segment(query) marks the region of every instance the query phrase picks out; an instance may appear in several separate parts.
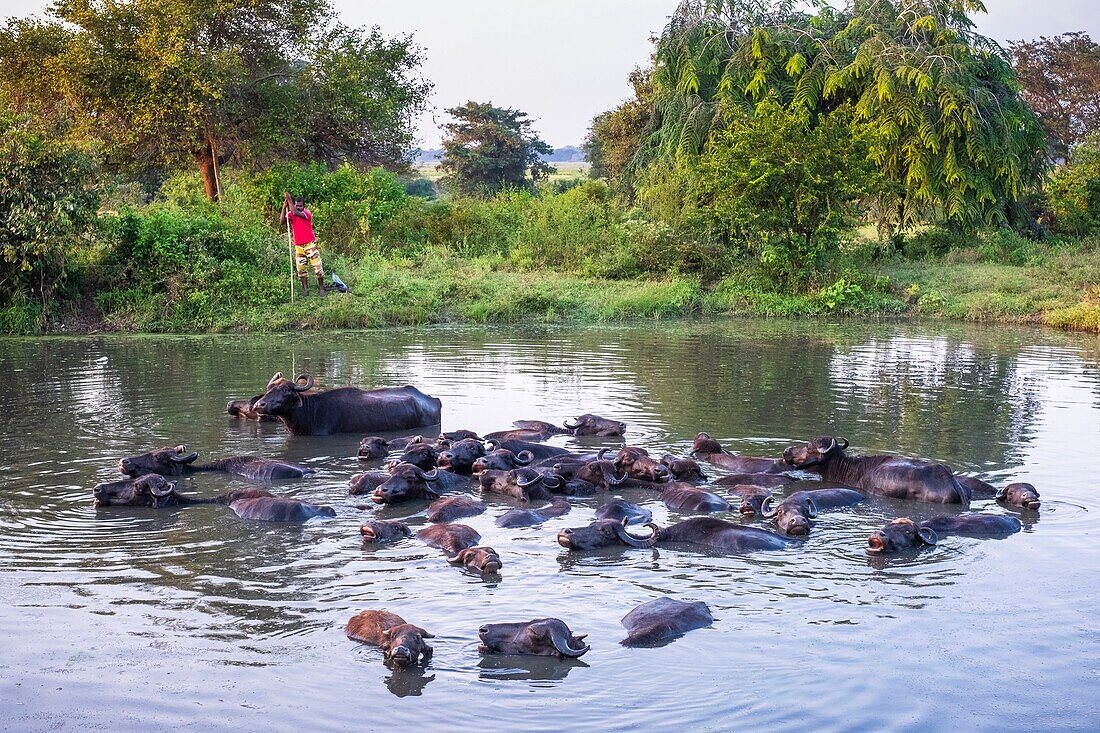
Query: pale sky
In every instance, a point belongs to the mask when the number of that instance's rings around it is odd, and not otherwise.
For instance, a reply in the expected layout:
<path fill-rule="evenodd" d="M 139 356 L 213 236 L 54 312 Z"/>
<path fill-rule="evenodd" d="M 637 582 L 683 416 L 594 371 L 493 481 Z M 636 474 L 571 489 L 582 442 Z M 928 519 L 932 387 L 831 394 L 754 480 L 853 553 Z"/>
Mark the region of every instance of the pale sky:
<path fill-rule="evenodd" d="M 411 0 L 380 2 L 332 0 L 343 21 L 351 25 L 379 25 L 385 34 L 411 33 L 426 50 L 425 75 L 436 84 L 431 109 L 417 124 L 422 147 L 437 147 L 441 136 L 437 125 L 447 120 L 442 110 L 472 99 L 522 109 L 536 119 L 535 129 L 554 147 L 581 143 L 592 117 L 630 96 L 627 73 L 647 60 L 651 47 L 648 39 L 662 28 L 678 0 Z M 1001 43 L 1083 29 L 1100 42 L 1100 0 L 985 0 L 989 13 L 975 17 L 979 30 Z M 42 13 L 49 0 L 0 0 L 0 16 Z"/>

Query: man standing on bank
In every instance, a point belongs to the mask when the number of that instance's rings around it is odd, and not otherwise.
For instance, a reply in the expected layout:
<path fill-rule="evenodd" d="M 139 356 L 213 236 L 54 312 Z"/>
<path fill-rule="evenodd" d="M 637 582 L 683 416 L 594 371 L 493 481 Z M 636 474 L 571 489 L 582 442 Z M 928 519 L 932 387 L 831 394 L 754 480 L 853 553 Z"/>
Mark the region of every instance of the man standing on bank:
<path fill-rule="evenodd" d="M 294 244 L 296 268 L 301 283 L 303 294 L 308 295 L 307 264 L 311 264 L 317 279 L 319 295 L 325 295 L 324 274 L 321 256 L 316 244 L 316 239 L 313 229 L 311 212 L 305 206 L 305 199 L 299 195 L 292 200 L 290 194 L 286 191 L 280 217 L 280 225 L 285 226 L 289 218 Z"/>

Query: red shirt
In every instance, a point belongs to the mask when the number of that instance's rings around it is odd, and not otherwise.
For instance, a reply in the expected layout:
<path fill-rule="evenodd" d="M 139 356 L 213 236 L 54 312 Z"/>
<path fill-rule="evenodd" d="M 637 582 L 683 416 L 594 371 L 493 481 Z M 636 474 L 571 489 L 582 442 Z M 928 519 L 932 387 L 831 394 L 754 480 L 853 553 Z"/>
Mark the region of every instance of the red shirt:
<path fill-rule="evenodd" d="M 312 217 L 309 209 L 303 209 L 304 217 L 296 215 L 293 211 L 288 214 L 291 225 L 295 245 L 303 246 L 316 240 L 312 225 Z"/>

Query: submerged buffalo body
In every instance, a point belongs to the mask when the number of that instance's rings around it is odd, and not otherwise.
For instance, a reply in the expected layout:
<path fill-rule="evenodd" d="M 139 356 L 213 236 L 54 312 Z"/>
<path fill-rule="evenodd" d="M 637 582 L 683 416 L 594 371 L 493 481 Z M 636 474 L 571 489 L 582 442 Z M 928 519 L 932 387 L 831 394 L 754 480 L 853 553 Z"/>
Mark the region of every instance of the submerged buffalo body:
<path fill-rule="evenodd" d="M 699 457 L 715 466 L 740 473 L 781 473 L 786 471 L 787 467 L 781 459 L 776 459 L 740 456 L 736 456 L 725 451 L 719 443 L 706 432 L 699 432 L 695 438 L 691 454 Z"/>
<path fill-rule="evenodd" d="M 570 550 L 589 550 L 607 546 L 624 545 L 648 549 L 658 544 L 688 544 L 723 552 L 734 552 L 756 550 L 776 550 L 788 547 L 793 541 L 774 533 L 709 517 L 697 517 L 663 528 L 648 524 L 652 531 L 648 537 L 639 537 L 629 534 L 621 523 L 610 520 L 598 520 L 585 527 L 565 529 L 558 533 L 558 543 Z"/>
<path fill-rule="evenodd" d="M 345 630 L 347 636 L 352 640 L 380 647 L 383 651 L 384 659 L 400 666 L 413 666 L 421 659 L 426 664 L 431 658 L 434 650 L 423 641 L 435 636 L 420 627 L 408 624 L 398 615 L 382 610 L 365 610 L 354 616 L 347 622 Z"/>
<path fill-rule="evenodd" d="M 291 498 L 271 496 L 237 498 L 228 502 L 228 506 L 243 519 L 278 522 L 303 522 L 318 517 L 332 518 L 337 515 L 333 507 L 313 504 Z"/>
<path fill-rule="evenodd" d="M 313 378 L 305 373 L 292 382 L 282 377 L 278 372 L 270 381 L 262 398 L 255 403 L 254 408 L 258 413 L 279 417 L 291 433 L 297 435 L 326 435 L 343 432 L 360 432 L 393 431 L 439 424 L 441 417 L 441 402 L 411 386 L 365 390 L 353 387 L 345 387 L 318 393 L 306 393 L 313 385 Z"/>
<path fill-rule="evenodd" d="M 565 449 L 540 443 L 517 439 L 506 439 L 496 440 L 490 439 L 486 441 L 487 451 L 508 450 L 518 456 L 523 453 L 530 454 L 533 461 L 544 461 L 559 457 L 573 456 L 571 452 Z"/>
<path fill-rule="evenodd" d="M 614 437 L 625 435 L 626 427 L 625 423 L 592 414 L 585 414 L 571 420 L 566 420 L 563 424 L 565 428 L 575 436 L 591 436 Z"/>
<path fill-rule="evenodd" d="M 572 509 L 568 500 L 563 497 L 556 496 L 551 499 L 551 504 L 538 509 L 513 509 L 500 516 L 496 521 L 497 526 L 508 528 L 515 528 L 531 526 L 544 522 L 548 519 L 564 515 Z"/>
<path fill-rule="evenodd" d="M 948 466 L 926 460 L 883 455 L 873 456 L 849 457 L 843 453 L 849 442 L 842 438 L 824 437 L 787 449 L 784 454 L 785 462 L 798 469 L 811 468 L 822 476 L 823 480 L 877 494 L 894 498 L 945 504 L 969 504 L 971 496 L 969 489 L 958 480 Z"/>
<path fill-rule="evenodd" d="M 462 550 L 475 546 L 480 542 L 481 536 L 477 531 L 467 525 L 453 523 L 432 524 L 416 532 L 417 538 L 434 548 L 441 549 L 450 554 L 456 554 Z"/>
<path fill-rule="evenodd" d="M 595 511 L 596 520 L 604 519 L 616 521 L 624 525 L 631 524 L 644 524 L 652 521 L 652 511 L 621 499 L 617 498 L 611 500 L 600 506 Z"/>
<path fill-rule="evenodd" d="M 664 644 L 692 630 L 709 626 L 715 621 L 706 604 L 702 601 L 688 602 L 678 601 L 668 597 L 664 597 L 639 605 L 622 618 L 621 622 L 628 632 L 628 636 L 619 643 L 625 646 L 656 646 Z"/>
<path fill-rule="evenodd" d="M 434 523 L 442 523 L 451 522 L 458 519 L 480 515 L 487 510 L 487 504 L 467 496 L 458 495 L 438 499 L 429 506 L 427 512 L 428 521 Z"/>
<path fill-rule="evenodd" d="M 1022 524 L 1016 517 L 978 514 L 960 514 L 956 515 L 939 515 L 919 524 L 908 518 L 895 519 L 871 535 L 868 541 L 869 552 L 886 553 L 935 545 L 941 536 L 954 535 L 974 537 L 1005 537 L 1020 531 Z"/>
<path fill-rule="evenodd" d="M 715 485 L 736 487 L 742 485 L 749 485 L 769 489 L 781 487 L 792 482 L 792 478 L 788 474 L 782 473 L 738 473 L 721 477 L 714 481 Z"/>
<path fill-rule="evenodd" d="M 175 506 L 207 505 L 212 504 L 227 505 L 238 499 L 273 496 L 270 492 L 263 489 L 249 489 L 234 491 L 212 498 L 196 498 L 177 493 L 175 482 L 171 482 L 159 474 L 148 474 L 139 477 L 97 484 L 92 490 L 94 505 L 100 507 L 115 506 L 161 508 Z"/>
<path fill-rule="evenodd" d="M 574 635 L 563 621 L 553 618 L 543 618 L 525 622 L 484 624 L 479 630 L 480 645 L 478 651 L 483 654 L 503 654 L 556 656 L 577 658 L 590 651 L 590 646 L 582 642 L 587 635 Z"/>
<path fill-rule="evenodd" d="M 773 508 L 771 504 L 771 496 L 763 500 L 759 513 L 766 518 L 774 518 L 779 529 L 788 535 L 808 535 L 812 522 L 820 511 L 850 506 L 864 501 L 864 496 L 856 491 L 848 489 L 819 489 L 815 490 L 794 492 Z"/>
<path fill-rule="evenodd" d="M 123 474 L 134 477 L 152 473 L 171 476 L 177 476 L 197 472 L 225 472 L 257 480 L 271 480 L 300 478 L 315 471 L 309 467 L 252 456 L 232 456 L 201 464 L 195 463 L 200 455 L 196 452 L 189 452 L 184 444 L 173 447 L 162 447 L 141 455 L 122 458 L 119 462 L 119 469 Z"/>
<path fill-rule="evenodd" d="M 661 492 L 661 499 L 665 505 L 671 509 L 696 512 L 709 512 L 728 511 L 732 508 L 727 500 L 713 493 L 697 488 L 691 484 L 680 482 L 675 482 L 665 485 Z"/>

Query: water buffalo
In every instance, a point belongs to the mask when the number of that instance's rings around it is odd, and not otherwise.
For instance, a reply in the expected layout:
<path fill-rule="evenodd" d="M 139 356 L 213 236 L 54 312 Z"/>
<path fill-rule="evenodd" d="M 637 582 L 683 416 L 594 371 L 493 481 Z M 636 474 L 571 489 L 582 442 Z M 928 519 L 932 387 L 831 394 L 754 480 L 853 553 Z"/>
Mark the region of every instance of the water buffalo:
<path fill-rule="evenodd" d="M 438 465 L 438 459 L 440 452 L 437 447 L 425 442 L 419 442 L 406 445 L 402 454 L 399 458 L 390 461 L 391 468 L 402 463 L 414 465 L 426 471 L 433 469 Z"/>
<path fill-rule="evenodd" d="M 488 452 L 473 462 L 471 469 L 473 474 L 479 474 L 486 469 L 506 471 L 529 465 L 535 458 L 530 451 L 521 451 L 518 455 L 509 450 L 499 449 Z"/>
<path fill-rule="evenodd" d="M 1004 537 L 1020 531 L 1022 525 L 1016 517 L 975 514 L 955 515 L 939 515 L 919 524 L 908 518 L 895 519 L 871 535 L 868 540 L 868 551 L 876 553 L 898 552 L 907 549 L 935 545 L 939 537 L 952 534 L 975 537 Z"/>
<path fill-rule="evenodd" d="M 566 480 L 576 479 L 590 483 L 600 489 L 607 490 L 621 485 L 628 480 L 628 475 L 620 470 L 613 461 L 603 460 L 594 460 L 585 462 L 575 461 L 564 461 L 555 463 L 552 469 L 554 474 Z"/>
<path fill-rule="evenodd" d="M 346 635 L 352 640 L 381 647 L 385 660 L 399 666 L 413 666 L 421 659 L 426 664 L 431 658 L 434 650 L 422 640 L 434 638 L 434 635 L 420 627 L 406 623 L 400 616 L 383 610 L 365 610 L 352 617 L 346 624 Z"/>
<path fill-rule="evenodd" d="M 561 516 L 567 513 L 572 509 L 568 500 L 559 496 L 554 496 L 549 505 L 536 509 L 513 509 L 500 516 L 496 521 L 497 526 L 508 528 L 516 528 L 530 526 L 544 522 L 550 518 Z"/>
<path fill-rule="evenodd" d="M 466 439 L 481 440 L 481 438 L 476 432 L 463 429 L 453 431 L 443 432 L 437 437 L 437 442 L 442 443 L 453 442 Z"/>
<path fill-rule="evenodd" d="M 620 642 L 624 646 L 657 646 L 662 645 L 692 630 L 709 626 L 715 621 L 706 604 L 702 601 L 690 602 L 678 601 L 668 597 L 662 597 L 637 606 L 621 619 L 621 623 L 628 631 L 627 637 Z"/>
<path fill-rule="evenodd" d="M 820 489 L 816 490 L 794 492 L 775 507 L 771 507 L 772 497 L 768 497 L 763 500 L 760 510 L 761 517 L 774 518 L 779 529 L 789 535 L 807 535 L 811 527 L 811 520 L 816 518 L 819 511 L 850 506 L 864 501 L 864 496 L 858 492 L 848 489 Z"/>
<path fill-rule="evenodd" d="M 562 657 L 579 657 L 590 651 L 590 646 L 582 642 L 587 635 L 573 635 L 569 628 L 563 621 L 553 618 L 543 618 L 526 622 L 485 624 L 479 628 L 480 645 L 478 651 L 483 654 L 505 654 L 556 655 Z"/>
<path fill-rule="evenodd" d="M 189 452 L 184 444 L 173 447 L 162 447 L 144 454 L 120 459 L 119 468 L 123 474 L 133 477 L 153 473 L 169 476 L 177 476 L 197 472 L 225 472 L 258 480 L 271 480 L 299 478 L 315 471 L 310 468 L 296 464 L 250 456 L 232 456 L 201 464 L 194 463 L 200 455 L 196 452 Z"/>
<path fill-rule="evenodd" d="M 700 432 L 695 437 L 691 453 L 714 465 L 740 473 L 782 473 L 788 469 L 781 459 L 776 459 L 740 456 L 736 456 L 724 450 L 718 442 L 705 432 Z"/>
<path fill-rule="evenodd" d="M 490 452 L 503 449 L 511 451 L 518 456 L 524 452 L 530 453 L 534 461 L 544 461 L 554 458 L 573 455 L 570 451 L 561 448 L 528 441 L 511 439 L 495 440 L 487 439 L 485 448 Z"/>
<path fill-rule="evenodd" d="M 360 531 L 364 542 L 371 543 L 378 543 L 411 537 L 412 532 L 407 524 L 392 520 L 370 520 L 361 524 Z"/>
<path fill-rule="evenodd" d="M 373 460 L 380 460 L 386 457 L 389 452 L 389 441 L 383 438 L 375 436 L 371 436 L 361 439 L 357 454 L 359 459 L 368 461 Z"/>
<path fill-rule="evenodd" d="M 301 522 L 318 517 L 334 518 L 337 514 L 332 507 L 314 504 L 286 497 L 268 496 L 238 497 L 228 502 L 228 506 L 242 519 L 278 522 Z"/>
<path fill-rule="evenodd" d="M 484 491 L 510 496 L 525 502 L 540 500 L 549 500 L 551 496 L 551 487 L 560 488 L 565 482 L 557 476 L 544 474 L 530 468 L 522 468 L 509 471 L 486 470 L 481 472 L 478 481 Z"/>
<path fill-rule="evenodd" d="M 571 434 L 571 430 L 557 426 L 551 423 L 539 420 L 517 420 L 511 424 L 517 429 L 534 432 L 545 433 L 548 435 Z"/>
<path fill-rule="evenodd" d="M 249 399 L 233 399 L 228 402 L 226 410 L 229 415 L 241 419 L 251 420 L 259 422 L 274 422 L 276 418 L 256 412 L 253 407 L 254 403 L 260 399 L 263 395 L 257 395 Z"/>
<path fill-rule="evenodd" d="M 611 520 L 598 520 L 585 527 L 564 529 L 559 532 L 557 542 L 569 550 L 589 550 L 607 546 L 624 545 L 641 548 L 649 548 L 659 544 L 689 544 L 720 552 L 734 552 L 754 550 L 776 550 L 788 547 L 793 541 L 775 533 L 710 517 L 696 517 L 662 528 L 648 524 L 652 531 L 648 537 L 639 537 L 629 534 L 621 523 Z"/>
<path fill-rule="evenodd" d="M 454 523 L 431 524 L 416 532 L 416 537 L 431 547 L 443 550 L 449 554 L 456 554 L 464 549 L 475 546 L 480 542 L 481 536 L 477 531 L 466 525 Z"/>
<path fill-rule="evenodd" d="M 674 482 L 669 484 L 665 484 L 661 492 L 661 499 L 665 505 L 671 509 L 684 511 L 705 512 L 730 511 L 731 507 L 728 501 L 717 495 L 684 482 Z"/>
<path fill-rule="evenodd" d="M 660 460 L 661 464 L 667 468 L 674 480 L 681 481 L 705 481 L 707 477 L 703 472 L 699 464 L 691 458 L 677 458 L 669 454 L 665 454 Z"/>
<path fill-rule="evenodd" d="M 715 485 L 726 486 L 750 485 L 764 488 L 777 488 L 790 483 L 794 480 L 786 473 L 738 473 L 721 477 L 714 481 Z"/>
<path fill-rule="evenodd" d="M 434 500 L 440 497 L 440 492 L 459 488 L 468 484 L 468 479 L 437 469 L 427 472 L 412 464 L 399 464 L 391 470 L 389 478 L 373 490 L 371 497 L 374 502 L 380 504 L 390 504 L 418 500 Z"/>
<path fill-rule="evenodd" d="M 997 491 L 995 497 L 1000 502 L 1033 510 L 1038 510 L 1041 505 L 1039 492 L 1032 484 L 1020 482 L 1010 484 Z"/>
<path fill-rule="evenodd" d="M 482 502 L 467 496 L 460 496 L 443 497 L 433 502 L 427 509 L 427 519 L 434 523 L 444 523 L 453 521 L 457 519 L 480 515 L 487 510 L 487 505 Z"/>
<path fill-rule="evenodd" d="M 854 457 L 847 457 L 844 452 L 849 443 L 845 438 L 822 437 L 802 445 L 789 447 L 784 453 L 784 460 L 790 465 L 800 469 L 812 467 L 825 481 L 895 498 L 946 504 L 969 504 L 971 496 L 969 490 L 957 480 L 950 468 L 945 465 L 926 460 L 883 455 Z"/>
<path fill-rule="evenodd" d="M 480 440 L 469 438 L 452 442 L 446 449 L 439 454 L 437 464 L 441 468 L 453 471 L 455 473 L 469 476 L 473 471 L 473 466 L 476 461 L 486 455 L 486 448 Z"/>
<path fill-rule="evenodd" d="M 378 487 L 390 479 L 391 475 L 388 471 L 368 471 L 354 475 L 349 481 L 349 493 L 352 495 L 359 495 L 371 493 Z"/>
<path fill-rule="evenodd" d="M 313 387 L 314 378 L 307 374 L 300 375 L 293 381 L 287 380 L 278 372 L 270 380 L 263 396 L 253 406 L 257 412 L 278 417 L 293 435 L 326 435 L 342 432 L 360 432 L 391 431 L 439 424 L 441 417 L 441 401 L 410 386 L 365 390 L 354 387 L 339 388 L 317 393 L 305 394 Z"/>
<path fill-rule="evenodd" d="M 625 445 L 616 455 L 612 461 L 615 467 L 626 474 L 629 479 L 653 483 L 658 483 L 670 480 L 672 476 L 670 469 L 662 463 L 651 458 L 645 449 Z"/>
<path fill-rule="evenodd" d="M 648 510 L 619 498 L 615 498 L 598 507 L 595 511 L 596 520 L 604 519 L 617 521 L 624 525 L 633 524 L 644 524 L 652 521 L 652 513 Z"/>
<path fill-rule="evenodd" d="M 562 425 L 575 436 L 592 436 L 615 437 L 624 435 L 626 428 L 625 423 L 608 419 L 592 414 L 584 414 L 570 421 L 566 420 Z"/>
<path fill-rule="evenodd" d="M 499 555 L 493 548 L 486 546 L 474 546 L 462 550 L 453 556 L 448 558 L 448 562 L 453 565 L 461 565 L 466 569 L 484 575 L 498 573 L 502 567 L 502 562 Z"/>
<path fill-rule="evenodd" d="M 181 506 L 214 504 L 227 505 L 236 499 L 266 496 L 273 495 L 264 489 L 249 489 L 232 491 L 214 498 L 197 498 L 179 494 L 176 490 L 176 484 L 157 474 L 148 474 L 135 478 L 97 484 L 92 490 L 94 505 L 100 507 L 115 506 L 160 508 L 172 506 Z"/>
<path fill-rule="evenodd" d="M 488 440 L 502 441 L 509 440 L 515 440 L 541 442 L 555 435 L 564 434 L 571 434 L 570 430 L 564 429 L 547 422 L 536 420 L 520 420 L 513 422 L 514 429 L 489 433 L 484 437 Z"/>
<path fill-rule="evenodd" d="M 748 517 L 762 515 L 764 501 L 772 498 L 772 491 L 762 486 L 746 484 L 738 484 L 731 488 L 730 492 L 740 498 L 739 511 L 743 516 Z"/>

